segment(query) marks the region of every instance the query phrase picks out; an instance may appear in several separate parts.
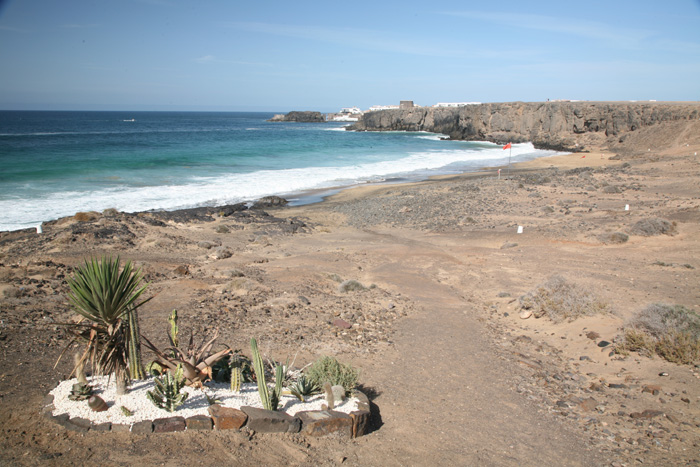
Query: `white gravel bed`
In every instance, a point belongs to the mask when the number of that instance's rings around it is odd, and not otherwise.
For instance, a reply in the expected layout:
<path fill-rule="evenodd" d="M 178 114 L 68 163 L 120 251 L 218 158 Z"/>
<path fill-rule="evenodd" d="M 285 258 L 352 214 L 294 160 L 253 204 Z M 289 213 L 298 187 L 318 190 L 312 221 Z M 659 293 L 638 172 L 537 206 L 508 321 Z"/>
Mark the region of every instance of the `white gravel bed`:
<path fill-rule="evenodd" d="M 158 408 L 147 398 L 146 392 L 154 388 L 153 379 L 133 381 L 126 395 L 116 397 L 114 381 L 105 376 L 88 377 L 89 384 L 94 388 L 94 394 L 104 399 L 110 409 L 102 412 L 94 412 L 89 407 L 87 401 L 73 401 L 67 398 L 77 379 L 65 380 L 49 393 L 54 396 L 54 416 L 66 413 L 72 418 L 77 417 L 88 419 L 96 424 L 110 422 L 116 424 L 130 424 L 141 421 L 175 416 L 190 417 L 196 415 L 209 415 L 208 410 L 209 404 L 206 396 L 217 399 L 219 404 L 225 407 L 239 408 L 243 406 L 262 407 L 258 393 L 257 384 L 251 383 L 243 383 L 240 395 L 230 391 L 229 384 L 208 382 L 202 389 L 186 387 L 181 390 L 190 394 L 187 399 L 176 411 L 171 412 Z M 282 395 L 278 410 L 293 415 L 300 411 L 321 410 L 325 400 L 324 394 L 310 397 L 303 403 L 294 396 Z M 351 397 L 336 405 L 334 410 L 347 413 L 357 410 L 358 398 Z M 125 416 L 121 409 L 121 405 L 133 412 L 133 416 Z"/>

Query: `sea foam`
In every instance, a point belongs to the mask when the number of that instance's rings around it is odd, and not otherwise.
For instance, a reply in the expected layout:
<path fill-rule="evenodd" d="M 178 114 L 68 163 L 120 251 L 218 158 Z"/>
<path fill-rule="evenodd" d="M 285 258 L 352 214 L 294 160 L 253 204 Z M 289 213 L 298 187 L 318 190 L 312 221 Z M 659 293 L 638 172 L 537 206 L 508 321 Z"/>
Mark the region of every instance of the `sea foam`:
<path fill-rule="evenodd" d="M 41 198 L 0 200 L 0 230 L 11 230 L 32 227 L 41 222 L 71 215 L 83 211 L 101 211 L 108 208 L 115 208 L 126 213 L 151 210 L 170 210 L 209 205 L 214 206 L 255 200 L 268 195 L 301 193 L 305 191 L 343 187 L 397 177 L 416 180 L 440 173 L 456 173 L 476 167 L 505 164 L 508 160 L 508 151 L 503 151 L 501 146 L 491 145 L 488 149 L 457 149 L 417 152 L 395 160 L 384 160 L 342 166 L 338 165 L 326 167 L 318 166 L 273 170 L 260 170 L 249 173 L 233 173 L 210 177 L 193 177 L 185 183 L 150 186 L 115 186 L 99 190 L 47 192 Z M 540 157 L 548 152 L 535 150 L 531 143 L 513 145 L 511 161 L 515 162 Z"/>

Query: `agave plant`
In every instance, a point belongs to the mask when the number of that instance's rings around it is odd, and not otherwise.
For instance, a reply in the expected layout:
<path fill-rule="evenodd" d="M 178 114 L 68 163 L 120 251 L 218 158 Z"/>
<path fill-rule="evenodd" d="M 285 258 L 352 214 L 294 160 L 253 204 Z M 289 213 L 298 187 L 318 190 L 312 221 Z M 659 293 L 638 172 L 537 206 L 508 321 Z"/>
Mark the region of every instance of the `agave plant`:
<path fill-rule="evenodd" d="M 96 374 L 115 375 L 118 393 L 124 393 L 129 379 L 143 377 L 143 367 L 141 361 L 137 309 L 149 300 L 138 301 L 147 286 L 141 286 L 142 277 L 139 269 L 135 270 L 129 260 L 120 271 L 120 257 L 104 257 L 99 261 L 95 259 L 86 260 L 83 266 L 79 267 L 72 278 L 68 279 L 70 290 L 68 297 L 73 309 L 82 317 L 77 323 L 68 323 L 74 332 L 74 337 L 65 349 L 78 340 L 83 340 L 86 344 L 84 352 L 76 365 L 76 369 L 82 365 L 89 359 Z"/>
<path fill-rule="evenodd" d="M 290 393 L 296 397 L 301 401 L 304 402 L 306 397 L 310 396 L 319 392 L 320 390 L 316 382 L 312 381 L 304 376 L 302 375 L 294 382 L 290 384 L 288 388 Z"/>
<path fill-rule="evenodd" d="M 144 336 L 144 345 L 156 355 L 156 363 L 163 367 L 174 371 L 181 366 L 188 385 L 199 385 L 212 377 L 212 366 L 219 360 L 232 353 L 232 349 L 228 347 L 215 353 L 211 352 L 215 341 L 218 337 L 218 328 L 211 339 L 202 343 L 199 347 L 195 347 L 193 333 L 191 332 L 187 350 L 183 351 L 176 347 L 173 338 L 169 332 L 168 336 L 172 345 L 164 351 L 160 350 Z"/>

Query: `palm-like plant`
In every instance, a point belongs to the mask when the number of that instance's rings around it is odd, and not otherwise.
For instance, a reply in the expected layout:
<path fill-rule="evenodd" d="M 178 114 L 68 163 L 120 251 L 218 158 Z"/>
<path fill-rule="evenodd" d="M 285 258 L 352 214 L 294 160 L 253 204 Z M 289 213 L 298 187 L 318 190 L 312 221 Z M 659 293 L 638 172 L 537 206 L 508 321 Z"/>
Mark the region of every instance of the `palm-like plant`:
<path fill-rule="evenodd" d="M 130 378 L 142 378 L 143 368 L 140 356 L 140 340 L 138 325 L 137 309 L 149 300 L 137 301 L 148 286 L 141 286 L 142 277 L 139 269 L 135 270 L 129 260 L 120 271 L 120 258 L 104 257 L 99 261 L 95 259 L 85 260 L 84 265 L 78 268 L 73 278 L 68 280 L 70 291 L 68 298 L 74 310 L 83 318 L 79 322 L 70 324 L 74 331 L 75 336 L 69 345 L 78 340 L 86 341 L 86 346 L 80 362 L 91 361 L 96 374 L 115 375 L 118 392 L 123 393 Z"/>

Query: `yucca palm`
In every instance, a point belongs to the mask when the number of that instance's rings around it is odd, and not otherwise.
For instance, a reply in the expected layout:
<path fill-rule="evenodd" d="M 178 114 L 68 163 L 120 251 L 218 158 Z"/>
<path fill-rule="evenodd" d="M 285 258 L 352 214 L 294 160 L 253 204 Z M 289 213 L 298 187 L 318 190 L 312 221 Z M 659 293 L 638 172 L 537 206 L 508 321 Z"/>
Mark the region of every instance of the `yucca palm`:
<path fill-rule="evenodd" d="M 120 271 L 120 257 L 104 257 L 99 261 L 95 259 L 86 260 L 83 266 L 79 267 L 72 278 L 68 280 L 70 291 L 68 298 L 74 310 L 84 318 L 80 322 L 71 324 L 75 331 L 76 338 L 86 341 L 86 347 L 81 361 L 90 360 L 96 373 L 108 375 L 114 374 L 119 392 L 123 392 L 130 377 L 135 378 L 143 378 L 143 368 L 140 359 L 140 340 L 138 325 L 137 309 L 149 300 L 137 301 L 148 286 L 141 286 L 142 277 L 139 269 L 135 270 L 129 260 Z"/>

